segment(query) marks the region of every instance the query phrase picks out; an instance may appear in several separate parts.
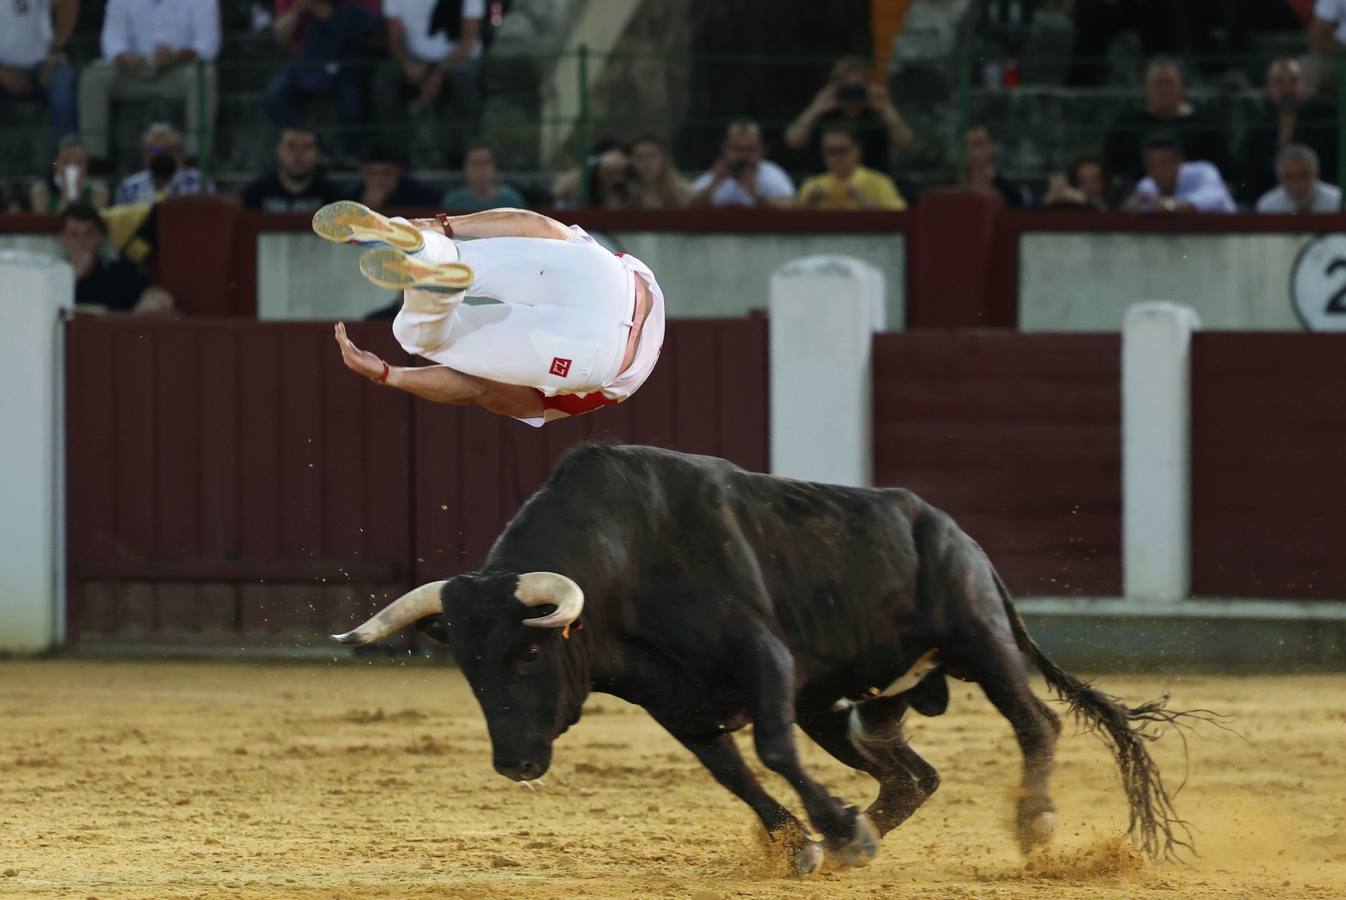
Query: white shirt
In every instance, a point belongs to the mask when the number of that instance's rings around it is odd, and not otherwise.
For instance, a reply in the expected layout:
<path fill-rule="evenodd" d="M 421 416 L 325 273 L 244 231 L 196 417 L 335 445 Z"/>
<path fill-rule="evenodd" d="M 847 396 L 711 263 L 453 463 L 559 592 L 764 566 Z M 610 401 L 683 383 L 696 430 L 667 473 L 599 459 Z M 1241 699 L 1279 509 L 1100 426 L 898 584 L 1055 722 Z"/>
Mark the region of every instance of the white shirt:
<path fill-rule="evenodd" d="M 795 189 L 791 180 L 781 167 L 765 158 L 758 164 L 755 182 L 755 187 L 758 193 L 769 199 L 794 196 Z M 710 199 L 713 206 L 754 206 L 758 201 L 733 178 L 726 178 L 713 192 Z M 714 177 L 712 172 L 708 171 L 691 183 L 691 188 L 693 192 L 703 189 L 711 183 Z"/>
<path fill-rule="evenodd" d="M 1229 193 L 1218 170 L 1213 164 L 1203 161 L 1184 162 L 1180 167 L 1175 189 L 1170 199 L 1162 195 L 1153 179 L 1147 176 L 1136 186 L 1136 194 L 1143 196 L 1147 195 L 1192 203 L 1197 211 L 1231 213 L 1236 211 L 1236 205 Z M 1142 206 L 1151 210 L 1155 208 L 1152 202 Z"/>
<path fill-rule="evenodd" d="M 110 60 L 125 52 L 152 58 L 156 46 L 163 44 L 175 50 L 192 48 L 202 60 L 213 60 L 218 54 L 220 43 L 220 17 L 218 0 L 108 0 L 101 38 L 102 57 Z"/>
<path fill-rule="evenodd" d="M 405 29 L 405 40 L 408 53 L 419 61 L 433 63 L 443 61 L 453 52 L 456 42 L 450 40 L 442 30 L 430 36 L 429 28 L 437 0 L 383 0 L 383 13 L 385 18 L 400 20 Z M 462 0 L 462 19 L 483 19 L 486 12 L 486 0 Z M 483 49 L 479 36 L 469 56 L 473 58 L 481 57 Z"/>
<path fill-rule="evenodd" d="M 23 69 L 33 68 L 44 61 L 53 36 L 50 0 L 30 0 L 26 3 L 5 2 L 0 5 L 0 65 Z"/>
<path fill-rule="evenodd" d="M 1346 43 L 1346 0 L 1316 0 L 1313 10 L 1313 15 L 1317 18 L 1337 24 L 1334 36 L 1338 42 Z"/>
<path fill-rule="evenodd" d="M 1279 186 L 1265 193 L 1256 203 L 1256 211 L 1260 213 L 1335 213 L 1341 210 L 1341 192 L 1337 187 L 1318 181 L 1314 186 L 1307 209 L 1301 210 L 1285 189 Z"/>

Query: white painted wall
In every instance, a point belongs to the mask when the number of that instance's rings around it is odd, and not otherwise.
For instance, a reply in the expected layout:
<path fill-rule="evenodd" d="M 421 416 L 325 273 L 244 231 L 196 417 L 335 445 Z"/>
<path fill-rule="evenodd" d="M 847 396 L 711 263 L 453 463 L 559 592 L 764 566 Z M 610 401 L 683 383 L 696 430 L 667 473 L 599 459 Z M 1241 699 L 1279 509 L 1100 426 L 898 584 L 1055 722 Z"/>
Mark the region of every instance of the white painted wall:
<path fill-rule="evenodd" d="M 39 652 L 61 640 L 63 550 L 62 485 L 64 435 L 61 364 L 62 311 L 73 307 L 74 279 L 70 265 L 51 256 L 0 249 L 0 407 L 6 437 L 0 443 L 0 652 Z"/>
<path fill-rule="evenodd" d="M 791 261 L 772 272 L 770 283 L 769 332 L 770 387 L 770 464 L 772 473 L 800 479 L 855 486 L 872 486 L 872 336 L 885 328 L 885 280 L 882 271 L 863 261 L 839 255 L 815 255 Z"/>
<path fill-rule="evenodd" d="M 793 259 L 821 253 L 843 254 L 867 262 L 882 272 L 887 286 L 887 321 L 899 329 L 905 319 L 904 303 L 905 267 L 903 237 L 895 234 L 691 234 L 679 232 L 624 232 L 612 236 L 620 248 L 640 258 L 653 269 L 665 294 L 670 318 L 735 317 L 769 306 L 769 273 Z M 359 253 L 353 248 L 316 240 L 310 234 L 262 234 L 258 239 L 258 315 L 264 319 L 308 319 L 359 318 L 396 296 L 367 284 L 355 268 Z"/>
<path fill-rule="evenodd" d="M 1122 356 L 1123 515 L 1123 582 L 1126 599 L 1145 605 L 1173 605 L 1190 596 L 1191 467 L 1190 452 L 1190 374 L 1191 336 L 1202 325 L 1191 307 L 1165 302 L 1144 302 L 1133 305 L 1125 314 Z"/>
<path fill-rule="evenodd" d="M 1139 298 L 1163 297 L 1192 307 L 1207 330 L 1304 330 L 1292 310 L 1289 293 L 1290 271 L 1298 251 L 1314 236 L 1310 234 L 1157 234 L 1116 233 L 1026 233 L 1020 242 L 1020 328 L 1025 331 L 1119 331 L 1128 308 Z"/>

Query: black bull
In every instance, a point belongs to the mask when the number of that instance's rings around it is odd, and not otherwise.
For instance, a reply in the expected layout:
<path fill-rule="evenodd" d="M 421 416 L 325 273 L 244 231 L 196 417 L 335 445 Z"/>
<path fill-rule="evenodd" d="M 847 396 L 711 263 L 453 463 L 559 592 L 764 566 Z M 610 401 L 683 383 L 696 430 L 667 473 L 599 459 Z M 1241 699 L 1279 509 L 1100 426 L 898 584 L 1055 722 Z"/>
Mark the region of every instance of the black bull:
<path fill-rule="evenodd" d="M 1189 844 L 1145 743 L 1179 715 L 1154 702 L 1131 709 L 1056 667 L 1031 640 L 1002 583 L 978 545 L 947 516 L 908 491 L 843 488 L 750 473 L 719 459 L 642 447 L 597 445 L 572 451 L 506 527 L 480 571 L 416 589 L 338 641 L 365 644 L 409 623 L 450 646 L 486 715 L 497 771 L 515 780 L 531 780 L 549 769 L 552 742 L 575 722 L 590 691 L 608 693 L 640 705 L 699 759 L 718 781 L 749 805 L 803 873 L 817 867 L 822 851 L 796 817 L 759 787 L 729 735 L 750 722 L 758 758 L 795 788 L 826 849 L 842 863 L 866 863 L 883 835 L 909 817 L 938 788 L 939 774 L 906 743 L 900 725 L 907 708 L 938 716 L 948 705 L 947 676 L 977 683 L 1012 726 L 1024 756 L 1023 781 L 1016 812 L 1018 839 L 1025 850 L 1048 840 L 1055 820 L 1048 786 L 1061 721 L 1030 688 L 1026 656 L 1076 715 L 1098 731 L 1116 757 L 1130 808 L 1130 836 L 1153 858 Z M 829 794 L 801 766 L 792 730 L 795 723 L 838 760 L 877 779 L 879 796 L 863 814 Z M 556 611 L 524 622 L 530 607 L 553 605 Z"/>

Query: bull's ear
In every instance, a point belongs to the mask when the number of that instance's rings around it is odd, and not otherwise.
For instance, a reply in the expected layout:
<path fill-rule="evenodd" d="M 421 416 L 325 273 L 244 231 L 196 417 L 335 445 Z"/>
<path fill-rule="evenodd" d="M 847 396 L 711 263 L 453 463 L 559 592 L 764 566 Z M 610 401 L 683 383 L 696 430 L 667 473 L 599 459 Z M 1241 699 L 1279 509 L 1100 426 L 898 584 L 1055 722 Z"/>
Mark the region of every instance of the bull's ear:
<path fill-rule="evenodd" d="M 430 615 L 417 620 L 414 624 L 416 630 L 439 643 L 448 644 L 448 631 L 442 615 Z"/>

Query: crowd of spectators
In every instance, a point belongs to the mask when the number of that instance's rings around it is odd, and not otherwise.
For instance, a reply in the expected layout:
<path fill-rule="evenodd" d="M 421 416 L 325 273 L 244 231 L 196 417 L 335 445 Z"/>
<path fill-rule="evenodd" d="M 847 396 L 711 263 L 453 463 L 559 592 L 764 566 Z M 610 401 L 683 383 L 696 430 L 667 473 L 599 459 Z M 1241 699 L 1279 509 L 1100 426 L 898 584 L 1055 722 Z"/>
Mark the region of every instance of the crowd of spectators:
<path fill-rule="evenodd" d="M 729 123 L 714 159 L 674 160 L 668 135 L 610 136 L 596 141 L 581 165 L 554 178 L 548 197 L 510 185 L 497 169 L 496 147 L 481 137 L 482 59 L 492 37 L 487 0 L 273 0 L 262 25 L 285 58 L 259 98 L 277 133 L 274 167 L 256 175 L 238 194 L 246 209 L 304 213 L 346 197 L 380 209 L 441 208 L 466 211 L 525 205 L 627 209 L 730 207 L 825 210 L 904 209 L 917 186 L 903 179 L 902 153 L 917 137 L 871 62 L 854 56 L 839 59 L 813 97 L 779 132 L 746 117 Z M 79 273 L 81 298 L 117 294 L 99 304 L 116 310 L 161 311 L 172 303 L 128 274 L 137 262 L 123 254 L 88 261 L 90 244 L 107 245 L 109 228 L 134 231 L 154 221 L 153 206 L 165 197 L 215 192 L 216 187 L 195 163 L 212 145 L 217 105 L 215 61 L 221 48 L 220 0 L 106 0 L 99 58 L 76 69 L 65 54 L 79 14 L 79 0 L 27 0 L 0 4 L 0 100 L 25 97 L 47 105 L 52 141 L 50 172 L 0 197 L 0 208 L 62 215 L 61 240 Z M 1328 212 L 1340 209 L 1341 191 L 1324 180 L 1336 174 L 1339 150 L 1335 101 L 1315 92 L 1299 58 L 1279 57 L 1268 66 L 1254 118 L 1235 133 L 1216 106 L 1192 101 L 1179 60 L 1161 54 L 1145 65 L 1138 101 L 1042 186 L 1008 177 L 996 127 L 990 119 L 963 126 L 948 183 L 997 199 L 1008 207 L 1136 212 Z M 139 169 L 112 185 L 90 173 L 108 171 L 110 121 L 117 101 L 176 97 L 185 112 L 179 124 L 153 123 L 141 134 Z M 458 176 L 447 194 L 412 174 L 403 141 L 367 141 L 366 133 L 396 134 L 400 123 L 432 130 L 441 119 L 452 126 L 435 133 L 443 164 Z M 1079 2 L 1079 42 L 1086 44 L 1150 8 L 1141 0 L 1095 3 Z M 1339 51 L 1346 40 L 1346 0 L 1316 0 L 1306 45 L 1318 51 Z M 304 110 L 318 96 L 332 99 L 340 125 L 336 146 L 323 147 Z M 1068 75 L 1075 85 L 1097 81 L 1099 69 L 1084 62 Z M 1150 49 L 1172 50 L 1172 36 L 1140 29 Z"/>

